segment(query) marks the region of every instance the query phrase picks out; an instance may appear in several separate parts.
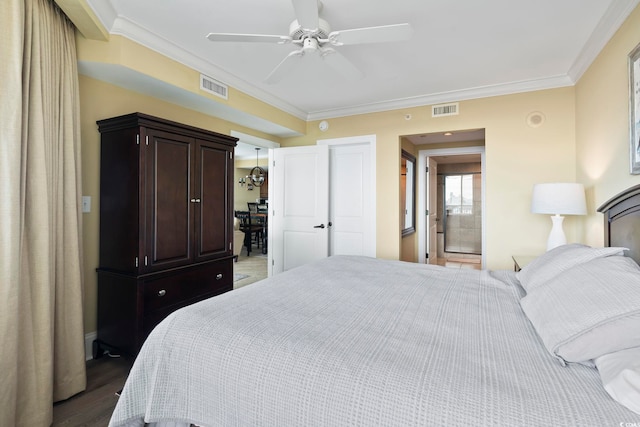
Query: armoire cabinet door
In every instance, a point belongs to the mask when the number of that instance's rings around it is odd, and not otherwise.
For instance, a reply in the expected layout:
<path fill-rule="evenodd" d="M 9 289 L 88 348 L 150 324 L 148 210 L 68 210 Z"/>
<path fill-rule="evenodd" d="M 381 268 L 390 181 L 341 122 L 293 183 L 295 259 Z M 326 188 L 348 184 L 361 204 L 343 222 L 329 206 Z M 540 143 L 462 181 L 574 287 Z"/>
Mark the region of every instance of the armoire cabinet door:
<path fill-rule="evenodd" d="M 100 265 L 114 271 L 132 274 L 137 273 L 139 265 L 139 235 L 144 232 L 140 227 L 141 222 L 138 214 L 140 189 L 142 179 L 140 175 L 140 146 L 138 142 L 138 127 L 133 127 L 120 130 L 110 131 L 104 131 L 101 136 L 100 199 L 100 259 Z"/>
<path fill-rule="evenodd" d="M 229 151 L 225 146 L 200 140 L 197 145 L 196 158 L 197 165 L 195 183 L 196 193 L 200 200 L 194 210 L 195 222 L 195 261 L 201 261 L 231 254 L 230 241 L 232 210 L 230 196 L 232 192 L 231 184 L 232 180 L 232 159 Z"/>
<path fill-rule="evenodd" d="M 191 183 L 193 171 L 192 161 L 195 142 L 193 138 L 153 129 L 147 129 L 148 144 L 145 148 L 145 193 L 144 213 L 146 233 L 141 271 L 155 271 L 192 263 L 193 210 L 196 204 Z"/>

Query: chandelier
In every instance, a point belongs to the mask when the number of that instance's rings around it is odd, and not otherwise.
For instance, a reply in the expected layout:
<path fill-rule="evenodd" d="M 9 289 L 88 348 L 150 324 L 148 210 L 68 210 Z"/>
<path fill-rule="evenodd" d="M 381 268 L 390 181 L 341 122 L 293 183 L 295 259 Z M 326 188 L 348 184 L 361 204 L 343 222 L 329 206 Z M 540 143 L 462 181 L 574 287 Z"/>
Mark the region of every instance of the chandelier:
<path fill-rule="evenodd" d="M 256 186 L 260 186 L 265 182 L 266 172 L 258 164 L 258 152 L 262 148 L 256 147 L 256 166 L 251 170 L 250 174 L 245 177 L 247 182 Z"/>

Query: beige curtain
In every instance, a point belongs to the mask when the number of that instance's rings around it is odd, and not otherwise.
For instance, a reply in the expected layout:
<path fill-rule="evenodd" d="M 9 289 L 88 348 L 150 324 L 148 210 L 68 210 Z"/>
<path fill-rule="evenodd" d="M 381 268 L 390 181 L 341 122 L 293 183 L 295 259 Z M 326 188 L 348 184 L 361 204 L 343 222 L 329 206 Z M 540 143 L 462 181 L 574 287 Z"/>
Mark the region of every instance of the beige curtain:
<path fill-rule="evenodd" d="M 79 205 L 81 185 L 80 164 L 79 95 L 73 27 L 51 0 L 0 0 L 0 7 L 0 142 L 0 326 L 0 426 L 49 426 L 52 421 L 52 403 L 84 390 L 86 381 L 85 373 L 82 302 L 81 215 Z"/>

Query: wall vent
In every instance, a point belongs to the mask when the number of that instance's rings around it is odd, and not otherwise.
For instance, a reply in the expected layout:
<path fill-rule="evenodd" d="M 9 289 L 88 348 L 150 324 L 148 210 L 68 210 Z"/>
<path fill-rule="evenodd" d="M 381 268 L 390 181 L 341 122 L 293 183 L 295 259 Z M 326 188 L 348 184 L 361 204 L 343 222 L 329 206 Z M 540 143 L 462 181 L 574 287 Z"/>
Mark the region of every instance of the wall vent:
<path fill-rule="evenodd" d="M 228 100 L 228 86 L 222 83 L 211 78 L 201 74 L 200 77 L 200 89 L 207 92 L 215 95 Z"/>
<path fill-rule="evenodd" d="M 452 103 L 436 105 L 432 106 L 432 117 L 439 117 L 450 116 L 459 114 L 459 103 L 455 102 L 457 103 Z"/>

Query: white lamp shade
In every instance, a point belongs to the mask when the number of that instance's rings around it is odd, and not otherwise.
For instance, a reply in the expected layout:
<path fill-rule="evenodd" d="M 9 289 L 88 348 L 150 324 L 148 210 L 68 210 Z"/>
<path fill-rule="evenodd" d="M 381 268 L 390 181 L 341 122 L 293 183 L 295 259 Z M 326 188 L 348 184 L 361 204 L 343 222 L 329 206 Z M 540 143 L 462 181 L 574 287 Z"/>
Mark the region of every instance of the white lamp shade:
<path fill-rule="evenodd" d="M 576 183 L 546 183 L 542 184 L 536 184 L 533 189 L 531 208 L 531 213 L 569 215 L 583 215 L 587 214 L 584 185 Z"/>

